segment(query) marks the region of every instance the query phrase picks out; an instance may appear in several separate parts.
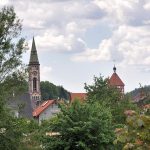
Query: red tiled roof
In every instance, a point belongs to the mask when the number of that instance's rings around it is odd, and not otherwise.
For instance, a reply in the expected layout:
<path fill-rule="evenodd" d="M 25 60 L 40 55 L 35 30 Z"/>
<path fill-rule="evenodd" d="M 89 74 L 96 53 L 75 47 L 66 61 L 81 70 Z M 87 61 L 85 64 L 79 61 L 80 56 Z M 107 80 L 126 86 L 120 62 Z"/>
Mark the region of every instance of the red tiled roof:
<path fill-rule="evenodd" d="M 124 86 L 124 84 L 117 74 L 118 73 L 113 73 L 110 79 L 109 80 L 109 84 L 113 86 Z"/>
<path fill-rule="evenodd" d="M 87 96 L 87 94 L 85 93 L 70 93 L 70 99 L 72 103 L 75 99 L 78 99 L 82 101 L 84 101 Z"/>
<path fill-rule="evenodd" d="M 34 110 L 32 113 L 33 117 L 37 117 L 38 116 L 46 109 L 51 105 L 55 103 L 55 100 L 48 100 L 46 101 L 45 101 L 39 106 L 35 109 Z"/>

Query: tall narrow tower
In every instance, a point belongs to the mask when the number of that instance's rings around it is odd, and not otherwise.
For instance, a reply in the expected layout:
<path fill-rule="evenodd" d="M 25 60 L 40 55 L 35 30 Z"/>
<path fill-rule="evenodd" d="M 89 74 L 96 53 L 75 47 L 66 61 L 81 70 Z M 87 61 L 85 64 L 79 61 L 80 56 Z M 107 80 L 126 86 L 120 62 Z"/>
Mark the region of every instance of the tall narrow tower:
<path fill-rule="evenodd" d="M 32 104 L 33 109 L 34 109 L 40 104 L 41 98 L 40 83 L 40 66 L 38 58 L 38 56 L 35 44 L 34 37 L 33 38 L 31 52 L 30 56 L 29 67 L 29 91 L 30 97 Z"/>

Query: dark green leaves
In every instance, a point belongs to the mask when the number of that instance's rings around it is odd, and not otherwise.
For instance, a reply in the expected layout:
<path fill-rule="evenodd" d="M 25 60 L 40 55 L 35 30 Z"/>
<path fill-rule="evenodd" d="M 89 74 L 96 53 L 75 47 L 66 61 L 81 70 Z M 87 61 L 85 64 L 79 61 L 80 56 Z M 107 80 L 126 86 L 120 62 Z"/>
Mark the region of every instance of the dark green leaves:
<path fill-rule="evenodd" d="M 62 149 L 75 150 L 86 150 L 84 149 L 95 150 L 95 149 L 99 150 L 101 146 L 101 148 L 106 149 L 108 145 L 111 145 L 114 138 L 114 136 L 111 123 L 111 115 L 110 111 L 97 103 L 93 104 L 80 103 L 79 101 L 75 101 L 72 105 L 63 105 L 61 106 L 61 110 L 62 110 L 60 114 L 58 114 L 56 118 L 49 121 L 49 132 L 56 132 L 60 133 L 60 136 L 53 136 L 51 137 L 45 136 L 46 141 L 42 139 L 43 144 L 48 148 L 45 149 L 59 149 L 60 143 L 62 148 Z M 55 145 L 54 143 L 55 140 Z"/>
<path fill-rule="evenodd" d="M 67 90 L 66 90 L 61 86 L 57 86 L 52 83 L 51 83 L 48 81 L 42 81 L 40 84 L 41 88 L 42 98 L 42 100 L 55 99 L 59 98 L 62 99 L 69 100 L 70 98 L 69 99 L 69 94 Z"/>
<path fill-rule="evenodd" d="M 4 81 L 8 75 L 10 75 L 15 72 L 22 63 L 21 57 L 22 59 L 22 54 L 25 50 L 25 42 L 24 38 L 19 38 L 20 33 L 21 29 L 21 24 L 19 19 L 17 18 L 15 13 L 13 7 L 4 7 L 0 12 L 0 83 Z"/>

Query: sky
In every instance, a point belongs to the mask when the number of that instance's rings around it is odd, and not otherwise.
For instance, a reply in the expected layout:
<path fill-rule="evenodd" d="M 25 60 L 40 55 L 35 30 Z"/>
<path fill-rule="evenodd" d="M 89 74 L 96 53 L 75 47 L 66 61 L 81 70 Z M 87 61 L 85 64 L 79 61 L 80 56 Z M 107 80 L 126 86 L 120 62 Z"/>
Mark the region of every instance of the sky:
<path fill-rule="evenodd" d="M 22 21 L 23 28 L 22 31 L 22 36 L 25 37 L 28 44 L 29 49 L 23 57 L 23 61 L 28 65 L 33 35 L 34 36 L 39 58 L 41 70 L 41 80 L 43 81 L 47 80 L 57 85 L 61 85 L 70 92 L 84 92 L 84 83 L 92 84 L 94 76 L 98 76 L 101 74 L 104 78 L 112 76 L 113 70 L 113 66 L 116 65 L 117 69 L 117 73 L 125 84 L 125 91 L 127 92 L 139 87 L 140 82 L 142 86 L 146 85 L 150 85 L 150 0 L 0 0 L 0 8 L 10 5 L 14 6 L 15 11 L 17 15 Z"/>

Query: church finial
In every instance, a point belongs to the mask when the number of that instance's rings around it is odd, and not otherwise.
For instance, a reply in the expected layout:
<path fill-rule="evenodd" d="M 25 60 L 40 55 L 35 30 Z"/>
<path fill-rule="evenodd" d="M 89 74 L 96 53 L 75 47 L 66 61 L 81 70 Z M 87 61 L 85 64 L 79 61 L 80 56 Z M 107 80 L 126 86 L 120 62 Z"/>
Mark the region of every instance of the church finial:
<path fill-rule="evenodd" d="M 114 65 L 113 70 L 115 74 L 116 72 L 115 61 L 117 60 L 113 59 Z"/>
<path fill-rule="evenodd" d="M 113 68 L 114 73 L 116 73 L 116 69 L 115 64 Z"/>

